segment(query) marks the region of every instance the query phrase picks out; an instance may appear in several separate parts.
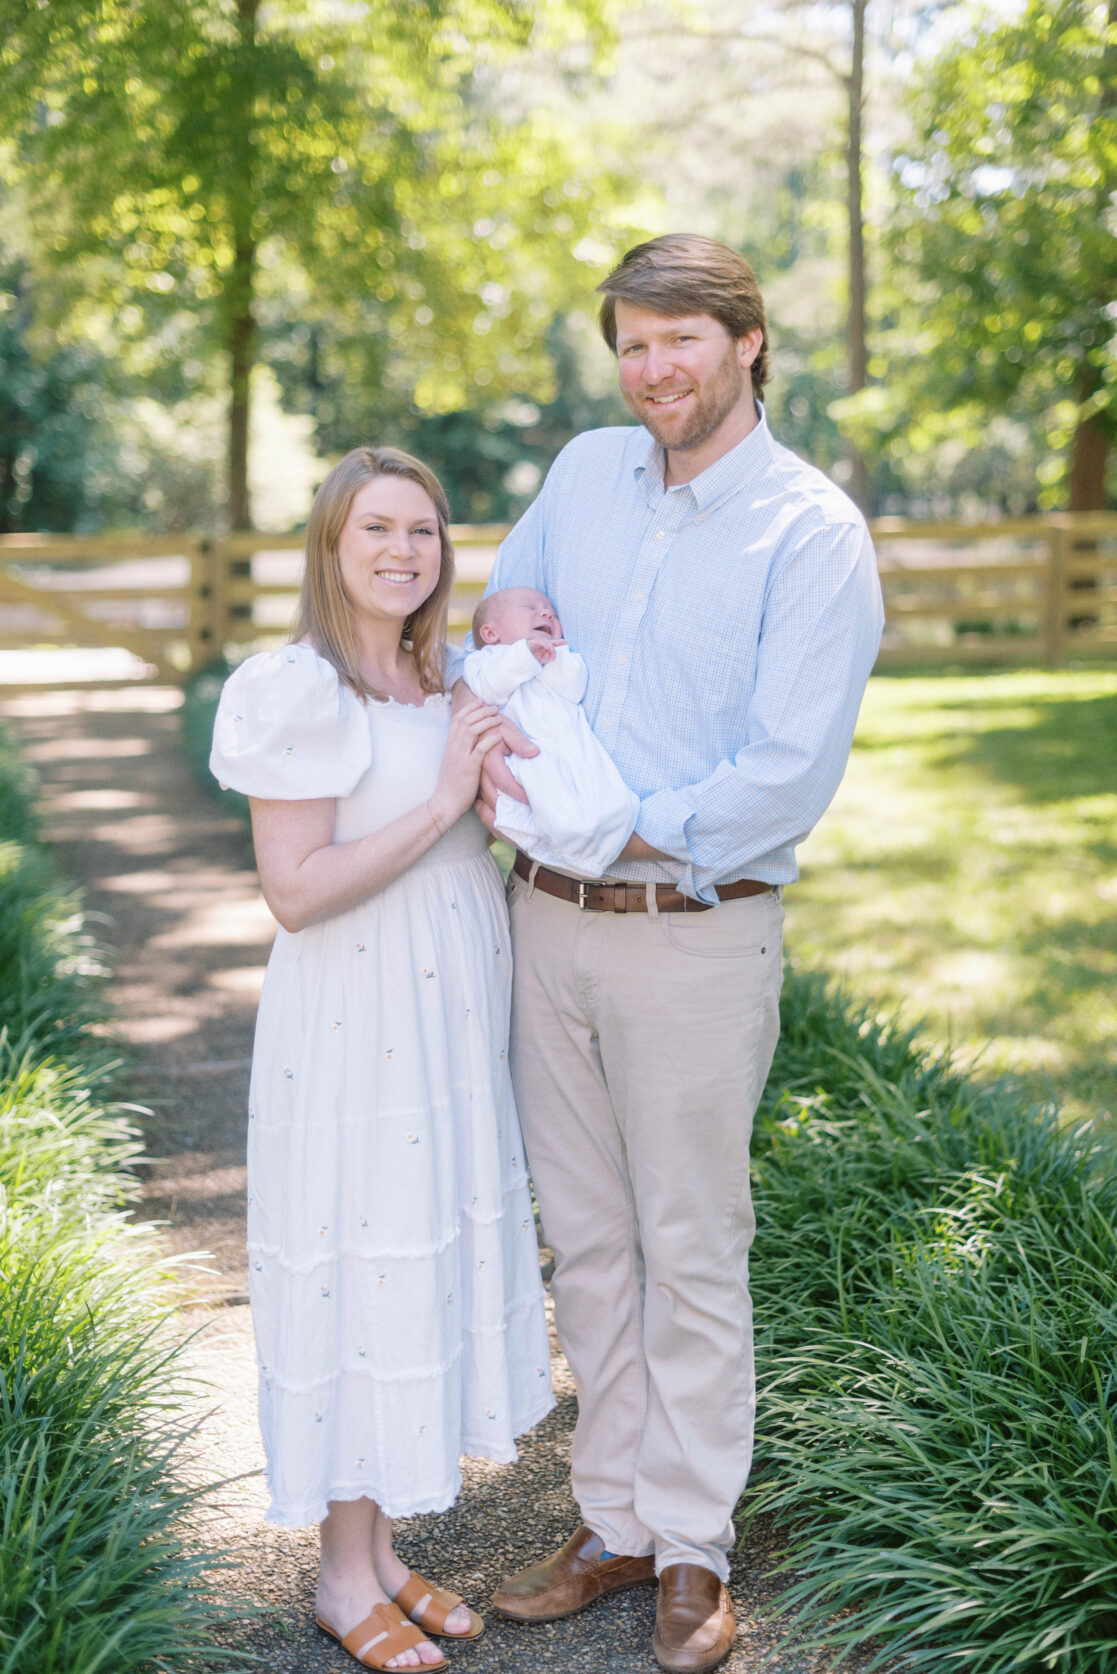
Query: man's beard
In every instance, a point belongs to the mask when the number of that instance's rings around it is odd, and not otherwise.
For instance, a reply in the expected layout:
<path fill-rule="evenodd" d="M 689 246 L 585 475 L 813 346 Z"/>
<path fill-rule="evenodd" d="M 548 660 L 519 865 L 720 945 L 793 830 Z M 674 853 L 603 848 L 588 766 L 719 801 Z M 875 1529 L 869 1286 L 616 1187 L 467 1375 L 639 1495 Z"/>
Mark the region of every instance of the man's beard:
<path fill-rule="evenodd" d="M 689 451 L 700 447 L 714 434 L 740 401 L 745 389 L 745 377 L 733 344 L 703 390 L 695 389 L 696 401 L 688 422 L 683 428 L 669 429 L 657 420 L 655 406 L 645 398 L 624 397 L 629 408 L 660 445 L 675 451 Z"/>

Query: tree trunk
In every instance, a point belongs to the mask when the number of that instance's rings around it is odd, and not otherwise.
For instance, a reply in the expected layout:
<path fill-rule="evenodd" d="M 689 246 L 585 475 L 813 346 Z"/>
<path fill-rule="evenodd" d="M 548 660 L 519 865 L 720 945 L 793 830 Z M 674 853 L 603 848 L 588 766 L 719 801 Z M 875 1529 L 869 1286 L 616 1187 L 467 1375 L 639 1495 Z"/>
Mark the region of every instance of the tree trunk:
<path fill-rule="evenodd" d="M 251 377 L 258 351 L 258 330 L 253 311 L 257 255 L 253 224 L 254 186 L 251 123 L 254 92 L 251 77 L 246 77 L 245 96 L 247 110 L 238 181 L 231 186 L 234 244 L 234 262 L 225 289 L 226 346 L 229 357 L 230 392 L 228 438 L 228 477 L 229 519 L 232 530 L 249 530 L 253 528 L 248 477 L 248 462 L 251 410 Z M 255 44 L 259 0 L 237 0 L 238 57 L 246 70 Z"/>
<path fill-rule="evenodd" d="M 248 477 L 248 456 L 251 409 L 251 376 L 257 353 L 258 330 L 252 309 L 255 274 L 256 249 L 251 237 L 237 238 L 234 267 L 229 282 L 227 343 L 230 365 L 230 392 L 228 438 L 228 475 L 229 519 L 232 530 L 249 530 L 253 528 Z"/>
<path fill-rule="evenodd" d="M 867 0 L 852 0 L 852 39 L 850 72 L 847 84 L 848 102 L 847 156 L 848 268 L 848 387 L 851 395 L 864 388 L 867 382 L 866 303 L 863 203 L 863 133 L 865 22 Z M 852 497 L 867 515 L 870 509 L 871 492 L 867 465 L 860 451 L 851 446 L 849 452 L 852 469 L 851 486 Z"/>
<path fill-rule="evenodd" d="M 1103 511 L 1107 509 L 1106 472 L 1109 443 L 1106 435 L 1096 420 L 1089 418 L 1079 423 L 1074 436 L 1068 486 L 1068 509 L 1072 512 Z"/>

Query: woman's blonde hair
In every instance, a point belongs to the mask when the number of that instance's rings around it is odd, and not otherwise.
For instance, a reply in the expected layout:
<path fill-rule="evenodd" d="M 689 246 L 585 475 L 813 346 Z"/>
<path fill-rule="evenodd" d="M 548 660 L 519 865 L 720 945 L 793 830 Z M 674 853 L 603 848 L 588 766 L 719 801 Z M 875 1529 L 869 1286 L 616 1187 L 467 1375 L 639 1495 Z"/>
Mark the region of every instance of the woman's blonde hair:
<path fill-rule="evenodd" d="M 409 644 L 423 692 L 443 693 L 448 604 L 454 578 L 454 555 L 449 528 L 449 507 L 445 492 L 433 472 L 417 459 L 394 447 L 359 447 L 350 451 L 329 474 L 316 494 L 307 524 L 305 567 L 293 639 L 310 641 L 318 652 L 336 668 L 339 678 L 363 698 L 384 696 L 370 689 L 360 671 L 352 608 L 344 590 L 337 547 L 355 495 L 368 482 L 382 476 L 407 478 L 426 491 L 436 510 L 441 552 L 440 576 L 432 593 L 404 623 L 401 639 Z"/>

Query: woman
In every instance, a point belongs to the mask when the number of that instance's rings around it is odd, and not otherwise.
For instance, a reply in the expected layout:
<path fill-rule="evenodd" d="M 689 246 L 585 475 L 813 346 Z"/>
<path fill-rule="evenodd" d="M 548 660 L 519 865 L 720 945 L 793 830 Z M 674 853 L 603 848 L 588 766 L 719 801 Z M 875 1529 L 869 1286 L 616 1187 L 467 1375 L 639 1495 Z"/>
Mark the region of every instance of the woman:
<path fill-rule="evenodd" d="M 224 687 L 210 765 L 221 782 L 248 794 L 263 895 L 280 924 L 259 1007 L 250 1096 L 247 1243 L 272 1520 L 286 1526 L 321 1525 L 317 1621 L 370 1669 L 441 1668 L 445 1660 L 421 1631 L 475 1638 L 482 1623 L 459 1599 L 410 1574 L 392 1548 L 392 1519 L 449 1507 L 460 1488 L 460 1453 L 512 1461 L 515 1439 L 553 1405 L 532 1209 L 506 1062 L 511 967 L 503 890 L 473 806 L 483 757 L 496 742 L 500 716 L 475 700 L 453 712 L 445 688 L 446 616 L 454 569 L 445 496 L 431 471 L 398 449 L 355 449 L 322 484 L 308 521 L 306 570 L 294 645 L 248 659 Z"/>

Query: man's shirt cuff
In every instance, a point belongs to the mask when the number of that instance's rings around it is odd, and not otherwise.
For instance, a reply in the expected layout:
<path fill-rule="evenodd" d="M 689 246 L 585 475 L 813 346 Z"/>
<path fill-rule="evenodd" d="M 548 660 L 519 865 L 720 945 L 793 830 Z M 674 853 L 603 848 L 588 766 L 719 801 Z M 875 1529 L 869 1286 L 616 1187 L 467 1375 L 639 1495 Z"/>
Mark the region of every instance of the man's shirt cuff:
<path fill-rule="evenodd" d="M 674 790 L 664 790 L 642 800 L 635 830 L 637 835 L 654 848 L 678 861 L 684 867 L 678 885 L 681 892 L 695 899 L 716 904 L 718 897 L 711 881 L 700 887 L 695 878 L 694 863 L 687 844 L 686 826 L 694 811 L 682 794 Z"/>

